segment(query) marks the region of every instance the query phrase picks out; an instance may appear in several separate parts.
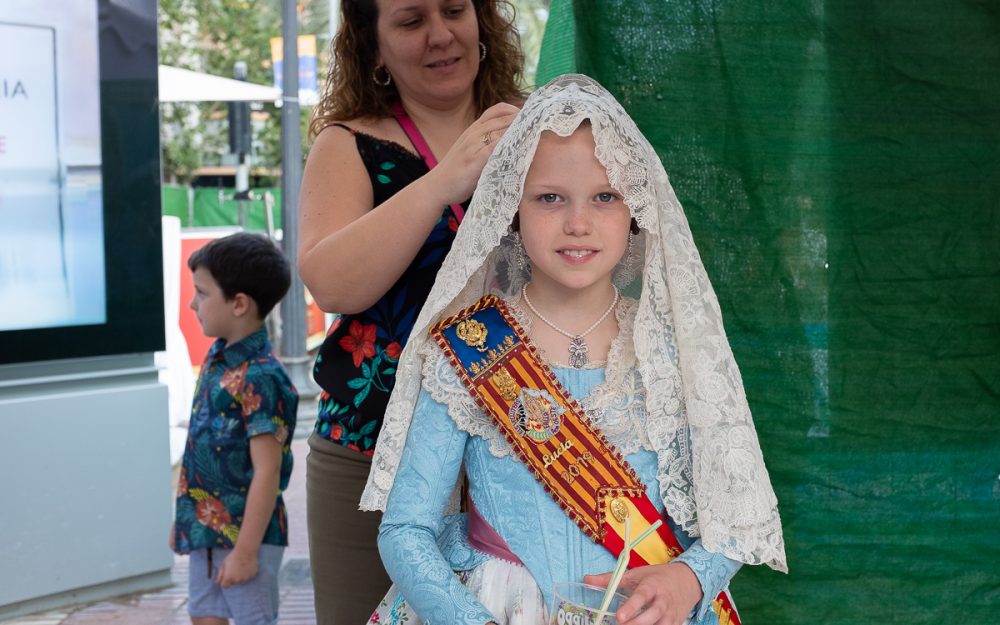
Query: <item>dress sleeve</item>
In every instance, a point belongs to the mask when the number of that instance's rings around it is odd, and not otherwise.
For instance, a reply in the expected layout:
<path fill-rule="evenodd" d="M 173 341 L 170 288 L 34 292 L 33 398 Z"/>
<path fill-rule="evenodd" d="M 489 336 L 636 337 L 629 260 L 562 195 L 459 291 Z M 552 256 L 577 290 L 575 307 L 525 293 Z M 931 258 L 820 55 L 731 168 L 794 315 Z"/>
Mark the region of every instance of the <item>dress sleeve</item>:
<path fill-rule="evenodd" d="M 433 400 L 426 391 L 421 390 L 395 479 L 380 526 L 378 544 L 384 566 L 406 600 L 424 622 L 439 625 L 480 625 L 496 619 L 465 587 L 448 565 L 436 542 L 436 538 L 443 528 L 443 512 L 458 477 L 468 435 L 459 430 L 447 412 L 447 407 Z"/>
<path fill-rule="evenodd" d="M 703 599 L 695 606 L 691 619 L 693 623 L 700 623 L 712 606 L 712 602 L 722 591 L 728 587 L 729 582 L 742 565 L 739 561 L 733 560 L 719 553 L 711 552 L 705 549 L 700 538 L 673 561 L 685 563 L 696 575 L 703 591 Z"/>

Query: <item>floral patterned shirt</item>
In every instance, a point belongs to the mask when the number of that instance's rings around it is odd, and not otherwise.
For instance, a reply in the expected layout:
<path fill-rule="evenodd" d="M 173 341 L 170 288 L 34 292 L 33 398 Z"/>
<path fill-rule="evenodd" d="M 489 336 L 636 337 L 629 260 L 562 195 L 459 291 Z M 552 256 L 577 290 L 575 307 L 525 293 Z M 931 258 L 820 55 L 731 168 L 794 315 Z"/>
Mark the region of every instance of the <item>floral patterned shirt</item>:
<path fill-rule="evenodd" d="M 314 431 L 323 438 L 368 455 L 372 455 L 388 399 L 394 385 L 397 360 L 457 231 L 458 224 L 450 207 L 442 207 L 442 215 L 409 266 L 387 293 L 370 308 L 358 314 L 341 316 L 331 327 L 317 358 L 313 376 L 323 389 L 318 402 L 318 416 Z M 394 142 L 381 139 L 341 126 L 354 134 L 359 153 L 371 180 L 376 207 L 428 171 L 423 159 Z"/>
<path fill-rule="evenodd" d="M 174 535 L 176 552 L 184 553 L 203 548 L 232 548 L 238 539 L 253 471 L 250 455 L 250 438 L 260 435 L 273 435 L 282 443 L 279 489 L 273 513 L 261 543 L 283 546 L 288 544 L 287 512 L 281 494 L 287 487 L 292 470 L 291 441 L 295 426 L 298 396 L 283 367 L 273 354 L 266 327 L 229 346 L 224 339 L 217 340 L 210 349 L 202 366 L 195 392 L 187 441 L 182 461 L 177 497 Z"/>

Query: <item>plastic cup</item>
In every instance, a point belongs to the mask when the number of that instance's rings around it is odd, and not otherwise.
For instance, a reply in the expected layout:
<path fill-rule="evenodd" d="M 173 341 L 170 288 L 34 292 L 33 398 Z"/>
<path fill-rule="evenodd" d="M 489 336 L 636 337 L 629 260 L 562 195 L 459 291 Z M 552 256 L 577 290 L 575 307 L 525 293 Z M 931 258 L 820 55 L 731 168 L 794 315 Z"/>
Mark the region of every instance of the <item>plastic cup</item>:
<path fill-rule="evenodd" d="M 606 611 L 601 613 L 600 609 L 606 589 L 577 582 L 556 582 L 553 586 L 553 606 L 550 612 L 550 625 L 618 625 L 614 613 L 627 597 L 619 591 L 615 593 Z"/>

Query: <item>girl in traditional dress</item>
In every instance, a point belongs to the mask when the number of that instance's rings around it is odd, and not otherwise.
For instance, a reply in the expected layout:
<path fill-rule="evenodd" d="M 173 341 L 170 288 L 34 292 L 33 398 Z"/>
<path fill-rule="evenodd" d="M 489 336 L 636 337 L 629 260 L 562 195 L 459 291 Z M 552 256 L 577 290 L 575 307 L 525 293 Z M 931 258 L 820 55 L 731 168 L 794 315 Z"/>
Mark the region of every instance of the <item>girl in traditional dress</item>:
<path fill-rule="evenodd" d="M 535 625 L 548 622 L 554 583 L 572 580 L 606 586 L 629 525 L 633 536 L 659 518 L 666 522 L 634 551 L 621 586 L 631 594 L 615 613 L 622 625 L 668 625 L 740 622 L 726 587 L 743 562 L 787 571 L 779 516 L 738 370 L 723 328 L 720 310 L 682 211 L 656 153 L 615 99 L 589 77 L 570 75 L 557 78 L 530 97 L 488 161 L 472 201 L 468 226 L 460 230 L 403 354 L 361 507 L 385 510 L 379 536 L 380 554 L 395 585 L 371 621 Z"/>

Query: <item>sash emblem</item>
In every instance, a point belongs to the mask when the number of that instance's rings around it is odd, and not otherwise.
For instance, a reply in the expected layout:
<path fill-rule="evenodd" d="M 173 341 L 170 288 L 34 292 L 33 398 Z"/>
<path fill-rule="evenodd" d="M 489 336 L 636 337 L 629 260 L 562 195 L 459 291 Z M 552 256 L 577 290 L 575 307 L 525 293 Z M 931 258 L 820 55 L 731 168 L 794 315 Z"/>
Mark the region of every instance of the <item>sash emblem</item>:
<path fill-rule="evenodd" d="M 487 351 L 485 344 L 488 331 L 485 325 L 482 323 L 470 318 L 459 323 L 456 327 L 456 335 L 470 347 L 475 347 L 478 351 L 483 352 Z"/>
<path fill-rule="evenodd" d="M 501 368 L 491 377 L 491 381 L 495 384 L 504 400 L 511 402 L 515 401 L 519 394 L 521 388 L 506 369 Z"/>
<path fill-rule="evenodd" d="M 523 387 L 520 394 L 514 401 L 509 413 L 510 419 L 516 433 L 537 443 L 541 443 L 549 439 L 559 431 L 561 424 L 561 417 L 565 410 L 546 390 L 537 390 Z"/>
<path fill-rule="evenodd" d="M 618 522 L 623 523 L 629 516 L 629 510 L 626 501 L 622 498 L 615 498 L 609 503 L 610 512 Z"/>

